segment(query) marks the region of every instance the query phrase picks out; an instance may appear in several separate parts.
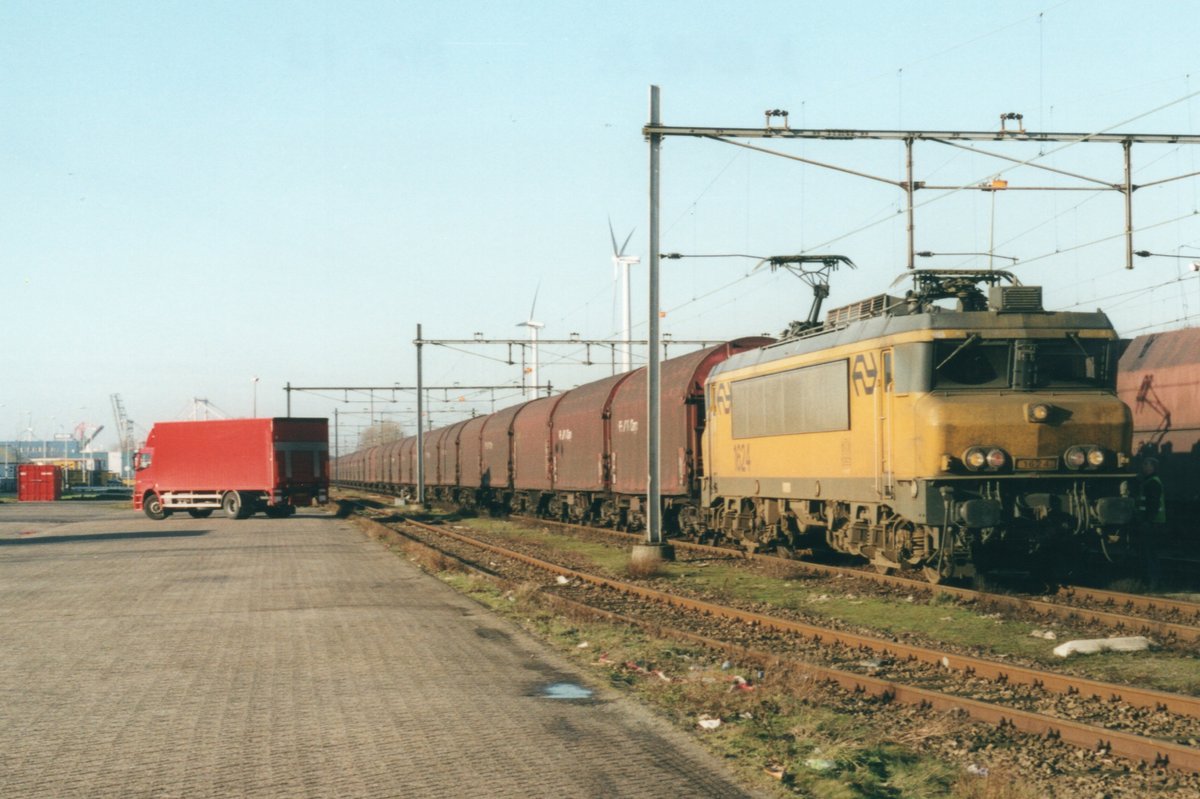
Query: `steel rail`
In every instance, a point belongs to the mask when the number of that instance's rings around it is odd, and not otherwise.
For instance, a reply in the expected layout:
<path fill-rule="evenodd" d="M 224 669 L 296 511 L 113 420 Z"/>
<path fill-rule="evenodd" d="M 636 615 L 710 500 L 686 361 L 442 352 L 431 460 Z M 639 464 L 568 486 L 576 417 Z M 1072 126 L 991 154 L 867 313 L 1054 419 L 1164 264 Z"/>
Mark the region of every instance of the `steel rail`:
<path fill-rule="evenodd" d="M 998 607 L 1027 611 L 1063 620 L 1098 624 L 1112 630 L 1151 635 L 1166 641 L 1173 640 L 1190 643 L 1200 642 L 1200 626 L 1164 621 L 1110 611 L 1066 605 L 1056 602 L 985 592 L 900 576 L 867 572 L 860 569 L 821 564 L 672 539 L 672 544 L 677 548 L 776 563 L 785 563 L 814 574 L 853 576 L 883 585 L 910 588 Z M 1113 604 L 1121 603 L 1144 610 L 1169 609 L 1200 616 L 1200 604 L 1083 588 L 1071 586 L 1058 593 L 1067 597 L 1075 597 Z M 512 517 L 530 523 L 602 532 L 613 536 L 637 538 L 634 534 L 528 517 Z"/>
<path fill-rule="evenodd" d="M 599 609 L 556 596 L 555 601 L 573 604 L 589 612 L 643 628 L 652 629 L 721 650 L 736 650 L 760 661 L 800 668 L 817 678 L 830 681 L 851 692 L 865 691 L 888 700 L 943 711 L 962 711 L 973 719 L 1069 743 L 1082 748 L 1101 751 L 1165 768 L 1200 773 L 1200 749 L 1169 741 L 1101 728 L 1084 723 L 1011 708 L 833 668 L 804 663 L 769 653 Z M 678 597 L 563 567 L 436 526 L 405 519 L 404 523 L 558 574 L 672 605 L 703 610 L 711 615 L 747 621 L 758 626 L 772 626 L 781 620 Z M 368 519 L 371 523 L 390 530 L 387 526 Z M 419 541 L 418 545 L 441 552 Z M 826 634 L 832 631 L 810 628 Z"/>
<path fill-rule="evenodd" d="M 1146 611 L 1163 611 L 1189 615 L 1200 620 L 1200 603 L 1157 596 L 1151 596 L 1125 593 L 1072 585 L 1067 585 L 1059 588 L 1059 595 L 1091 601 L 1113 606 L 1124 606 Z"/>

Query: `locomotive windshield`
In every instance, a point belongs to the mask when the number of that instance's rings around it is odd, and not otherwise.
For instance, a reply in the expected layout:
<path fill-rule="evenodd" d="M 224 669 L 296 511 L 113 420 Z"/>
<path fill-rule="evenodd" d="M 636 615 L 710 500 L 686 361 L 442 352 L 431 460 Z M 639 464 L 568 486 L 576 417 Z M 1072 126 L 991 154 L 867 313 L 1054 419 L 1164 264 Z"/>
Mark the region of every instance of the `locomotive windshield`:
<path fill-rule="evenodd" d="M 973 336 L 964 341 L 936 341 L 934 357 L 935 369 L 935 388 L 1002 388 L 1010 385 L 1010 361 L 1011 341 L 983 341 L 977 336 Z"/>
<path fill-rule="evenodd" d="M 1112 386 L 1109 367 L 1109 347 L 1106 341 L 1085 341 L 1073 336 L 1063 339 L 1038 340 L 1032 339 L 1002 340 L 985 340 L 974 334 L 963 341 L 936 341 L 934 352 L 934 387 L 942 389 L 990 389 L 1012 387 L 1020 389 L 1051 388 L 1103 388 Z"/>
<path fill-rule="evenodd" d="M 1074 336 L 1064 340 L 1057 340 L 1032 342 L 1034 349 L 1032 374 L 1022 376 L 1019 356 L 1017 373 L 1018 387 L 1054 388 L 1063 387 L 1097 388 L 1111 386 L 1108 374 L 1108 344 L 1104 341 L 1083 341 Z"/>

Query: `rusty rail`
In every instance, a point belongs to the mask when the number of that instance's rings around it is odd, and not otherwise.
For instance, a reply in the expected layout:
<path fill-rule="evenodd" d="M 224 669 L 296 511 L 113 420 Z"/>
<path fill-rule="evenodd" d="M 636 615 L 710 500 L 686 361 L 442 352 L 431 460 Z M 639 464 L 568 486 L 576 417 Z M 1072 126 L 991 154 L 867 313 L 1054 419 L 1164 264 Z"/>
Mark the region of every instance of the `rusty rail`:
<path fill-rule="evenodd" d="M 1079 586 L 1068 585 L 1060 588 L 1058 594 L 1070 598 L 1078 598 L 1111 606 L 1133 608 L 1144 611 L 1164 611 L 1192 617 L 1200 621 L 1200 603 L 1157 596 L 1140 595 Z"/>

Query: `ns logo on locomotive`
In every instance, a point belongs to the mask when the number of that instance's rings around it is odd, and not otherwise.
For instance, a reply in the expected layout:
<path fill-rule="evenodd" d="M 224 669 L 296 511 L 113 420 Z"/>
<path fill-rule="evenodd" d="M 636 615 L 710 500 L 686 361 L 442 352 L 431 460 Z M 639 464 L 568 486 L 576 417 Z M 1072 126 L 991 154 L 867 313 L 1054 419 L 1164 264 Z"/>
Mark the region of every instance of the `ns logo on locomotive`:
<path fill-rule="evenodd" d="M 1126 543 L 1135 512 L 1129 456 L 1132 430 L 1130 409 L 1115 394 L 1118 337 L 1104 313 L 1045 312 L 1039 287 L 1022 286 L 1009 272 L 925 269 L 911 273 L 915 287 L 903 297 L 883 295 L 829 311 L 825 320 L 792 327 L 781 341 L 745 338 L 662 362 L 661 430 L 663 518 L 670 535 L 733 541 L 751 549 L 792 550 L 822 542 L 833 550 L 863 557 L 882 570 L 920 570 L 933 582 L 1006 567 L 1052 574 L 1088 552 L 1106 555 Z M 645 524 L 646 374 L 642 368 L 425 434 L 428 496 L 459 503 L 636 531 Z M 405 492 L 416 481 L 414 438 L 346 455 L 339 465 L 340 483 Z"/>

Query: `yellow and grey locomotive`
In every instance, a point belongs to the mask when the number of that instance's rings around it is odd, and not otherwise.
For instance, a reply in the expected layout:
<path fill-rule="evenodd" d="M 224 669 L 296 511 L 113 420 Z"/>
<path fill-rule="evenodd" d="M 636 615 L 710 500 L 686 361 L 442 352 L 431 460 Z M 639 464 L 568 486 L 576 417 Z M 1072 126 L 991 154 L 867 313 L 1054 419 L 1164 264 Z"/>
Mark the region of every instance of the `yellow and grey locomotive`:
<path fill-rule="evenodd" d="M 1116 396 L 1117 336 L 1104 313 L 1045 312 L 1039 287 L 1023 286 L 1011 274 L 999 271 L 933 270 L 913 272 L 914 288 L 904 298 L 884 295 L 828 312 L 825 323 L 774 345 L 733 356 L 716 367 L 708 378 L 702 504 L 705 527 L 753 547 L 795 547 L 812 535 L 822 536 L 832 549 L 865 557 L 881 570 L 920 568 L 933 581 L 1015 564 L 1018 568 L 1054 570 L 1056 552 L 1074 558 L 1082 546 L 1101 551 L 1120 539 L 1134 512 L 1127 467 L 1131 434 L 1130 409 Z"/>

